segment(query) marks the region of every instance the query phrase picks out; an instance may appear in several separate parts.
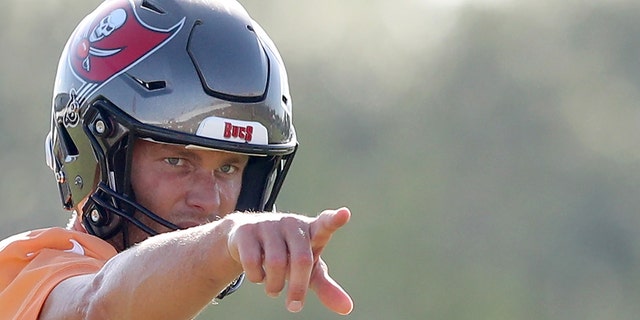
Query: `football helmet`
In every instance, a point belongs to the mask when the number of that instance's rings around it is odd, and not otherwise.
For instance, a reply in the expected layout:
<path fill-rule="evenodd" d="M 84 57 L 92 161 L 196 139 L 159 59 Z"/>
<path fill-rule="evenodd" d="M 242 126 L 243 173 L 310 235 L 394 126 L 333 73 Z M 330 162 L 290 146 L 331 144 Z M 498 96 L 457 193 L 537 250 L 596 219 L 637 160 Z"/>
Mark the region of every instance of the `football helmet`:
<path fill-rule="evenodd" d="M 158 232 L 138 220 L 139 215 L 145 215 L 170 229 L 179 229 L 171 221 L 167 221 L 137 203 L 130 182 L 132 147 L 137 138 L 164 143 L 187 145 L 250 155 L 236 209 L 240 211 L 273 211 L 275 201 L 298 146 L 295 130 L 292 123 L 292 107 L 285 67 L 276 47 L 261 27 L 251 18 L 240 4 L 233 0 L 210 0 L 190 1 L 168 0 L 107 0 L 81 22 L 69 38 L 59 61 L 53 95 L 50 130 L 45 143 L 47 164 L 55 174 L 64 208 L 71 211 L 82 204 L 82 221 L 88 232 L 104 239 L 125 234 L 126 227 L 135 226 L 152 235 Z M 125 246 L 133 245 L 125 239 Z"/>

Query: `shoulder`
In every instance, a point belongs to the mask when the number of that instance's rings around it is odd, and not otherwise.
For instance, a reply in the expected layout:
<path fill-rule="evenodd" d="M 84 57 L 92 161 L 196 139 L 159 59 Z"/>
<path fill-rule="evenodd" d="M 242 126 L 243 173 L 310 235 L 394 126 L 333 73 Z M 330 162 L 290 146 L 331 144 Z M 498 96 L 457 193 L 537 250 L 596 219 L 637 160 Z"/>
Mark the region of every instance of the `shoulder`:
<path fill-rule="evenodd" d="M 0 261 L 3 256 L 13 256 L 20 255 L 28 258 L 48 250 L 63 252 L 74 253 L 100 259 L 107 260 L 117 253 L 113 247 L 105 241 L 89 234 L 57 227 L 40 229 L 24 232 L 10 237 L 0 241 Z"/>
<path fill-rule="evenodd" d="M 74 276 L 96 272 L 105 264 L 107 260 L 116 255 L 115 249 L 102 239 L 80 232 L 59 228 L 48 228 L 30 231 L 15 235 L 0 241 L 0 303 L 3 307 L 0 311 L 0 319 L 6 319 L 19 318 L 30 319 L 33 314 L 37 315 L 49 292 L 60 282 Z"/>

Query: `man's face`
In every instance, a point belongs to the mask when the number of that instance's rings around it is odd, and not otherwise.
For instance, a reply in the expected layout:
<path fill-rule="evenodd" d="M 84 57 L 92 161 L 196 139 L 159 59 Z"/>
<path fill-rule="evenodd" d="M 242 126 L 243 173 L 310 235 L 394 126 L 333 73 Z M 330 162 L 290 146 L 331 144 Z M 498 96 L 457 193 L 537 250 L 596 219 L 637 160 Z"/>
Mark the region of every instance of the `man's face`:
<path fill-rule="evenodd" d="M 234 211 L 241 188 L 243 171 L 248 161 L 249 156 L 210 150 L 188 149 L 183 146 L 164 144 L 138 140 L 134 147 L 132 165 L 131 182 L 137 202 L 161 217 L 182 228 L 187 228 L 216 220 Z M 137 243 L 149 236 L 137 228 L 131 226 L 129 233 L 131 243 Z M 170 231 L 137 212 L 142 222 L 159 232 Z"/>

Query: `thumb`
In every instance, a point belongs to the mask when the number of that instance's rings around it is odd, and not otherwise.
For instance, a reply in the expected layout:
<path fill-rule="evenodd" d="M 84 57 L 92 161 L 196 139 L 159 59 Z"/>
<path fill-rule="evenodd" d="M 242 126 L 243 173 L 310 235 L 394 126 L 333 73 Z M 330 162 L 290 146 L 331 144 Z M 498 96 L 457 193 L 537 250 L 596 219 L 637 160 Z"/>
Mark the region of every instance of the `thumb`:
<path fill-rule="evenodd" d="M 326 210 L 319 214 L 318 216 L 311 226 L 310 234 L 312 249 L 315 255 L 319 255 L 324 247 L 326 246 L 334 232 L 346 224 L 350 220 L 351 214 L 348 208 L 342 208 L 335 210 Z"/>

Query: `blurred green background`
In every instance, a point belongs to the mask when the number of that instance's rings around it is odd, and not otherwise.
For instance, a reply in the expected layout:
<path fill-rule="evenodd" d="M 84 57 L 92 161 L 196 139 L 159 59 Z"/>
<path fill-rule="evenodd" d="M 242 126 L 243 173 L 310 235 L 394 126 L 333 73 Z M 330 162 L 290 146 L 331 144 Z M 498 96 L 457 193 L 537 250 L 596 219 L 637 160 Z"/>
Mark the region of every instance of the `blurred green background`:
<path fill-rule="evenodd" d="M 246 0 L 241 2 L 278 44 L 290 74 L 296 126 L 302 145 L 279 201 L 279 209 L 313 215 L 325 208 L 350 206 L 354 218 L 333 240 L 325 255 L 333 274 L 355 299 L 355 311 L 345 318 L 324 309 L 312 294 L 301 314 L 286 313 L 283 298 L 267 298 L 260 285 L 244 284 L 243 289 L 204 312 L 198 319 L 609 319 L 637 319 L 640 312 L 640 90 L 640 3 L 636 1 L 468 0 L 370 0 L 362 1 Z M 43 139 L 48 130 L 52 86 L 59 53 L 77 22 L 101 1 L 71 0 L 5 0 L 0 15 L 4 27 L 0 29 L 0 184 L 1 238 L 31 228 L 65 224 L 68 215 L 62 210 L 52 174 L 44 164 Z"/>

